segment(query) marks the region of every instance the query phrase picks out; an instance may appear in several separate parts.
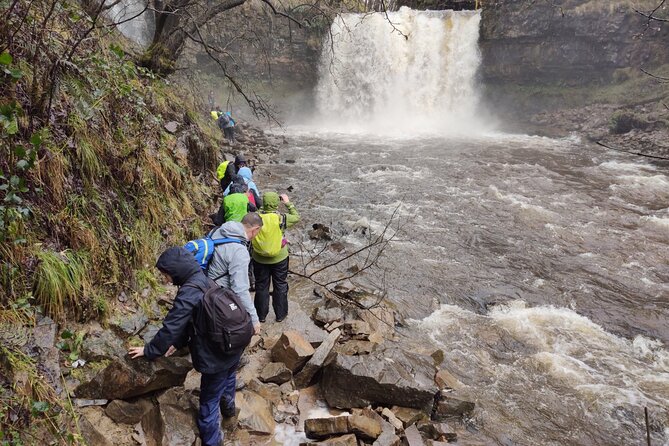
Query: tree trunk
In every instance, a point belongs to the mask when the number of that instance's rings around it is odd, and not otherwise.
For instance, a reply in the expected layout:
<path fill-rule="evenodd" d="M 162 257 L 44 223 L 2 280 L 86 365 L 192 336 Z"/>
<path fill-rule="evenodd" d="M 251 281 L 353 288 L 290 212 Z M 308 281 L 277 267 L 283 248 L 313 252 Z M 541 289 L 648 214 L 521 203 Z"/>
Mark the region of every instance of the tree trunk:
<path fill-rule="evenodd" d="M 176 69 L 176 63 L 185 46 L 187 36 L 180 25 L 180 14 L 162 13 L 156 12 L 156 28 L 153 40 L 151 44 L 143 54 L 139 61 L 139 65 L 143 66 L 160 75 L 165 76 L 173 73 Z"/>

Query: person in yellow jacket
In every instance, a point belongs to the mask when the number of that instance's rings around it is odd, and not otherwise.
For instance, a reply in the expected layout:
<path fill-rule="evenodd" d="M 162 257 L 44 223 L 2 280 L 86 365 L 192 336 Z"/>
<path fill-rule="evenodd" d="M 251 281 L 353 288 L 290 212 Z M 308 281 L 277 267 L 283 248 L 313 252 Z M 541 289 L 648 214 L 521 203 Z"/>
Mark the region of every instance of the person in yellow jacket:
<path fill-rule="evenodd" d="M 255 284 L 256 292 L 254 302 L 260 322 L 264 322 L 269 312 L 270 286 L 270 280 L 273 288 L 272 305 L 277 322 L 283 321 L 288 313 L 288 287 L 287 278 L 289 266 L 289 256 L 288 247 L 283 235 L 285 230 L 300 221 L 300 217 L 295 207 L 290 201 L 288 196 L 284 194 L 280 196 L 275 192 L 265 192 L 262 198 L 263 204 L 260 214 L 263 221 L 263 227 L 252 243 L 253 250 L 252 254 L 255 277 Z M 280 202 L 283 202 L 288 212 L 284 214 L 278 212 Z"/>

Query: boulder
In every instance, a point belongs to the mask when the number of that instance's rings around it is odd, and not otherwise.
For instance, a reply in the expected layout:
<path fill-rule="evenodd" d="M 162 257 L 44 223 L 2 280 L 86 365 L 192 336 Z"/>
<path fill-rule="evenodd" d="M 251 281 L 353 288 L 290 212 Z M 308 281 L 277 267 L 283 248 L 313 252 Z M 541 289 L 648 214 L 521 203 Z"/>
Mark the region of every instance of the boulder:
<path fill-rule="evenodd" d="M 237 407 L 240 411 L 238 417 L 238 421 L 240 426 L 252 433 L 265 434 L 269 435 L 273 433 L 276 425 L 270 403 L 255 392 L 244 390 L 236 394 L 235 402 Z"/>
<path fill-rule="evenodd" d="M 336 349 L 338 353 L 346 355 L 366 355 L 372 353 L 377 347 L 377 343 L 369 341 L 359 340 L 351 340 L 339 345 L 338 344 Z"/>
<path fill-rule="evenodd" d="M 462 399 L 453 393 L 447 392 L 442 392 L 436 405 L 433 417 L 434 421 L 442 421 L 448 418 L 469 414 L 475 409 L 475 403 Z"/>
<path fill-rule="evenodd" d="M 133 425 L 139 423 L 146 413 L 147 413 L 153 408 L 153 404 L 148 400 L 144 399 L 140 399 L 134 402 L 129 402 L 122 400 L 113 400 L 105 409 L 105 414 L 110 418 L 117 423 L 129 424 Z"/>
<path fill-rule="evenodd" d="M 327 362 L 333 358 L 332 353 L 335 345 L 341 334 L 340 330 L 336 329 L 330 333 L 323 343 L 316 349 L 313 355 L 305 365 L 301 371 L 295 376 L 295 386 L 298 388 L 303 388 L 309 386 L 309 385 L 318 371 L 327 364 Z"/>
<path fill-rule="evenodd" d="M 264 383 L 274 383 L 280 385 L 287 382 L 292 378 L 292 374 L 291 370 L 286 367 L 284 363 L 278 362 L 273 362 L 266 365 L 261 372 L 259 376 L 259 380 Z"/>
<path fill-rule="evenodd" d="M 117 424 L 111 419 L 105 415 L 104 410 L 100 407 L 86 407 L 78 410 L 78 421 L 79 429 L 86 443 L 90 445 L 111 446 L 127 446 L 136 445 L 133 436 L 134 430 L 133 426 L 121 424 Z"/>
<path fill-rule="evenodd" d="M 124 357 L 127 352 L 123 340 L 110 330 L 101 330 L 101 331 L 87 335 L 82 343 L 81 352 L 81 356 L 88 361 L 113 360 Z"/>
<path fill-rule="evenodd" d="M 445 423 L 436 423 L 422 422 L 416 425 L 423 436 L 429 440 L 442 441 L 457 441 L 457 435 L 455 431 L 449 427 L 449 425 Z"/>
<path fill-rule="evenodd" d="M 294 330 L 290 330 L 283 333 L 272 349 L 271 356 L 273 361 L 283 363 L 294 373 L 300 369 L 309 359 L 315 353 L 314 349 L 308 341 L 304 339 L 300 333 Z"/>
<path fill-rule="evenodd" d="M 165 130 L 170 133 L 173 134 L 177 131 L 179 123 L 175 121 L 170 121 L 164 125 Z"/>
<path fill-rule="evenodd" d="M 425 446 L 425 444 L 420 433 L 415 425 L 411 425 L 410 427 L 406 429 L 404 433 L 407 441 L 407 446 Z"/>
<path fill-rule="evenodd" d="M 350 432 L 348 417 L 344 416 L 337 417 L 317 418 L 306 419 L 304 427 L 306 437 L 312 439 L 322 439 L 337 435 L 346 434 Z"/>
<path fill-rule="evenodd" d="M 195 370 L 196 369 L 192 369 L 188 372 L 183 384 L 183 386 L 186 391 L 191 392 L 196 395 L 199 395 L 200 391 L 201 373 Z"/>
<path fill-rule="evenodd" d="M 140 335 L 145 344 L 150 343 L 155 336 L 162 327 L 162 322 L 156 322 L 154 323 L 150 323 L 141 330 Z"/>
<path fill-rule="evenodd" d="M 457 390 L 462 388 L 463 384 L 454 376 L 447 370 L 441 369 L 436 373 L 435 377 L 435 381 L 440 390 L 448 389 L 452 389 Z"/>
<path fill-rule="evenodd" d="M 337 355 L 336 359 L 324 369 L 321 385 L 325 399 L 331 407 L 343 408 L 364 407 L 369 405 L 398 406 L 415 408 L 430 413 L 438 390 L 433 379 L 435 373 L 432 358 L 402 350 L 396 347 L 388 347 L 376 351 L 368 355 L 358 356 Z"/>
<path fill-rule="evenodd" d="M 77 387 L 75 391 L 76 396 L 80 398 L 107 399 L 111 400 L 118 399 L 125 399 L 146 394 L 158 390 L 181 385 L 184 381 L 188 372 L 192 366 L 189 360 L 183 357 L 159 358 L 152 362 L 142 358 L 133 360 L 126 357 L 113 362 L 99 372 L 90 382 L 84 383 Z"/>

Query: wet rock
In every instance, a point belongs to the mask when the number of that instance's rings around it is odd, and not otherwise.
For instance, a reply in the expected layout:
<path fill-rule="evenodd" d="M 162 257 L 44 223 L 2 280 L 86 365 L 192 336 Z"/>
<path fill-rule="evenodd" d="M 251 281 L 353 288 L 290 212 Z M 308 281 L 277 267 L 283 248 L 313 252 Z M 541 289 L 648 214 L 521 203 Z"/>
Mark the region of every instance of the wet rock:
<path fill-rule="evenodd" d="M 189 360 L 183 357 L 158 358 L 154 361 L 149 361 L 142 358 L 134 360 L 130 359 L 126 357 L 113 362 L 103 369 L 89 382 L 81 384 L 75 391 L 76 396 L 80 398 L 105 399 L 125 399 L 146 394 L 158 390 L 181 385 L 184 381 L 188 372 L 192 366 Z"/>
<path fill-rule="evenodd" d="M 288 159 L 284 161 L 286 162 L 284 163 L 289 164 L 294 164 L 297 162 L 293 159 Z"/>
<path fill-rule="evenodd" d="M 240 426 L 252 433 L 267 434 L 273 434 L 276 424 L 273 415 L 270 403 L 255 392 L 245 390 L 241 392 L 238 392 L 235 399 L 236 405 L 240 410 L 238 417 L 238 421 Z"/>
<path fill-rule="evenodd" d="M 155 323 L 150 323 L 141 330 L 140 335 L 145 344 L 149 343 L 155 336 L 162 327 L 162 322 L 157 322 Z"/>
<path fill-rule="evenodd" d="M 442 364 L 444 360 L 444 355 L 445 357 L 443 350 L 439 349 L 430 354 L 433 359 L 436 367 Z"/>
<path fill-rule="evenodd" d="M 408 428 L 404 432 L 407 443 L 408 446 L 424 446 L 425 444 L 420 433 L 415 425 L 413 425 Z"/>
<path fill-rule="evenodd" d="M 406 427 L 424 420 L 428 420 L 429 418 L 425 413 L 419 410 L 411 408 L 404 407 L 394 406 L 391 410 L 396 417 L 402 422 L 404 427 Z"/>
<path fill-rule="evenodd" d="M 293 373 L 300 369 L 309 359 L 315 352 L 310 343 L 306 341 L 299 332 L 293 330 L 285 331 L 271 350 L 272 361 L 284 363 Z"/>
<path fill-rule="evenodd" d="M 475 403 L 462 399 L 450 392 L 441 392 L 441 395 L 436 405 L 434 414 L 433 415 L 433 419 L 437 421 L 442 421 L 450 417 L 460 416 L 462 415 L 469 414 L 475 409 Z"/>
<path fill-rule="evenodd" d="M 147 413 L 153 408 L 153 404 L 149 400 L 141 399 L 134 402 L 129 402 L 122 400 L 113 400 L 105 409 L 105 414 L 110 418 L 117 423 L 129 424 L 133 425 L 139 423 L 146 413 Z"/>
<path fill-rule="evenodd" d="M 388 421 L 397 431 L 401 431 L 404 427 L 403 422 L 397 418 L 393 412 L 388 408 L 383 408 L 383 409 L 381 413 Z"/>
<path fill-rule="evenodd" d="M 318 306 L 314 311 L 312 318 L 315 321 L 323 325 L 331 324 L 333 322 L 342 320 L 344 316 L 342 309 L 338 307 L 327 308 L 322 306 Z"/>
<path fill-rule="evenodd" d="M 116 424 L 113 420 L 106 416 L 101 407 L 85 407 L 78 410 L 79 416 L 78 424 L 82 435 L 87 444 L 91 445 L 110 446 L 132 446 L 137 445 L 132 437 L 134 430 L 133 426 Z"/>
<path fill-rule="evenodd" d="M 188 372 L 183 384 L 184 389 L 188 392 L 192 392 L 194 395 L 199 395 L 200 391 L 201 373 L 193 369 Z"/>
<path fill-rule="evenodd" d="M 462 388 L 463 384 L 454 376 L 447 370 L 441 369 L 436 373 L 435 377 L 435 381 L 440 390 L 448 389 L 452 389 L 457 390 Z"/>
<path fill-rule="evenodd" d="M 81 356 L 88 361 L 114 360 L 123 357 L 127 352 L 124 346 L 124 341 L 110 330 L 101 330 L 101 331 L 89 334 L 83 341 L 81 349 Z"/>
<path fill-rule="evenodd" d="M 454 430 L 449 427 L 447 423 L 436 423 L 422 422 L 417 424 L 417 428 L 421 433 L 423 437 L 429 440 L 434 440 L 438 442 L 445 441 L 457 441 L 457 435 Z"/>
<path fill-rule="evenodd" d="M 337 353 L 353 356 L 354 355 L 367 355 L 371 353 L 376 349 L 377 345 L 376 343 L 368 341 L 355 340 L 351 340 L 337 346 L 336 349 Z"/>
<path fill-rule="evenodd" d="M 312 230 L 308 231 L 308 234 L 311 240 L 332 240 L 330 229 L 329 227 L 319 223 L 312 224 Z"/>
<path fill-rule="evenodd" d="M 400 437 L 396 435 L 396 431 L 394 427 L 389 423 L 384 420 L 381 421 L 382 429 L 382 433 L 372 445 L 373 446 L 399 446 L 401 441 Z"/>
<path fill-rule="evenodd" d="M 159 409 L 163 429 L 162 440 L 162 445 L 192 445 L 198 438 L 198 429 L 196 423 L 196 418 L 199 405 L 197 398 L 180 387 L 176 388 L 171 388 L 158 397 Z"/>
<path fill-rule="evenodd" d="M 346 434 L 350 432 L 349 428 L 348 417 L 340 416 L 341 417 L 318 418 L 313 418 L 305 420 L 305 435 L 311 439 L 322 439 L 337 435 Z"/>
<path fill-rule="evenodd" d="M 280 403 L 282 399 L 282 393 L 280 388 L 277 384 L 271 383 L 264 384 L 257 379 L 251 379 L 248 384 L 248 389 L 256 393 L 271 403 L 276 405 Z"/>
<path fill-rule="evenodd" d="M 109 401 L 105 399 L 78 399 L 74 398 L 76 399 L 72 399 L 72 404 L 76 407 L 85 407 L 98 406 L 102 406 L 106 405 Z"/>
<path fill-rule="evenodd" d="M 37 326 L 33 330 L 34 342 L 40 353 L 38 360 L 39 368 L 48 381 L 59 394 L 62 390 L 61 371 L 59 359 L 59 351 L 55 346 L 57 330 L 57 325 L 50 317 L 44 317 L 39 321 Z"/>
<path fill-rule="evenodd" d="M 435 373 L 431 358 L 394 347 L 380 350 L 366 356 L 357 356 L 337 355 L 336 360 L 325 368 L 321 384 L 325 398 L 331 407 L 343 408 L 362 407 L 369 405 L 399 406 L 416 408 L 429 413 L 432 409 L 434 398 L 438 390 L 434 383 L 433 377 Z"/>
<path fill-rule="evenodd" d="M 140 332 L 148 322 L 148 318 L 143 309 L 139 307 L 132 313 L 124 315 L 120 314 L 115 317 L 109 322 L 109 326 L 118 334 L 121 336 L 131 336 Z"/>
<path fill-rule="evenodd" d="M 349 434 L 343 436 L 332 438 L 322 441 L 315 443 L 309 443 L 312 444 L 326 446 L 358 446 L 358 442 L 356 436 L 353 434 Z"/>
<path fill-rule="evenodd" d="M 291 370 L 286 367 L 286 365 L 280 362 L 273 362 L 266 365 L 261 372 L 259 378 L 260 381 L 266 383 L 274 383 L 279 385 L 291 380 L 292 376 Z"/>
<path fill-rule="evenodd" d="M 179 124 L 175 121 L 170 121 L 164 125 L 165 130 L 170 133 L 172 134 L 176 133 Z"/>
<path fill-rule="evenodd" d="M 362 410 L 354 410 L 352 415 L 348 417 L 349 431 L 357 435 L 356 436 L 365 441 L 374 441 L 382 434 L 382 427 L 381 422 L 378 421 L 374 415 L 378 415 L 370 409 L 366 409 Z"/>
<path fill-rule="evenodd" d="M 305 365 L 301 371 L 295 376 L 295 386 L 298 388 L 303 388 L 309 386 L 309 385 L 318 371 L 328 363 L 333 358 L 332 353 L 335 345 L 341 334 L 340 330 L 337 329 L 330 333 L 323 343 L 316 349 L 313 355 Z"/>
<path fill-rule="evenodd" d="M 310 315 L 297 306 L 291 308 L 286 319 L 280 324 L 268 324 L 263 338 L 264 348 L 271 350 L 275 344 L 271 343 L 267 344 L 266 340 L 276 338 L 277 340 L 287 331 L 296 331 L 315 348 L 327 337 L 327 332 L 315 324 Z"/>

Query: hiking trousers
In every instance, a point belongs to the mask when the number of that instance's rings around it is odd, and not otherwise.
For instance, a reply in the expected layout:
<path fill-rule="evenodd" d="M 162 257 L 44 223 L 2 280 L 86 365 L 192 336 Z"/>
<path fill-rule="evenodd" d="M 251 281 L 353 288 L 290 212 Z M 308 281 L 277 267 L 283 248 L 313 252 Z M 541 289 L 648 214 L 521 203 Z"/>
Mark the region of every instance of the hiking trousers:
<path fill-rule="evenodd" d="M 271 281 L 273 291 L 272 294 L 272 305 L 276 319 L 281 320 L 287 316 L 288 312 L 288 285 L 287 280 L 289 265 L 289 257 L 275 264 L 264 264 L 253 261 L 255 276 L 255 285 L 256 289 L 254 303 L 258 316 L 260 320 L 265 320 L 269 312 L 270 286 Z"/>
<path fill-rule="evenodd" d="M 220 407 L 230 408 L 234 408 L 235 400 L 236 374 L 241 355 L 241 351 L 239 355 L 230 368 L 221 372 L 210 374 L 202 374 L 200 386 L 200 404 L 199 413 L 197 421 L 201 440 L 203 446 L 219 446 L 223 438 L 223 434 L 220 427 Z"/>

